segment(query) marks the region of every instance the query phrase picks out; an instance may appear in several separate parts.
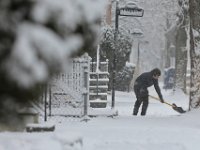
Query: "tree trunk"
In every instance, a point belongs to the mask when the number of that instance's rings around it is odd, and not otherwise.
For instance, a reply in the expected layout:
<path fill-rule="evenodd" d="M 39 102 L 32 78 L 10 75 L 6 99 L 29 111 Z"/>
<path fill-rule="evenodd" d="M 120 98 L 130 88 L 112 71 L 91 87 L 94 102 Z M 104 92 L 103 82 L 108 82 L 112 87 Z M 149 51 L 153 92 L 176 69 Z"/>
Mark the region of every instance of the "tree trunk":
<path fill-rule="evenodd" d="M 191 78 L 190 76 L 191 81 L 190 84 L 191 88 L 190 93 L 190 108 L 195 108 L 200 106 L 200 67 L 200 49 L 199 51 L 200 43 L 200 30 L 199 32 L 200 26 L 200 13 L 199 15 L 200 9 L 200 2 L 197 0 L 190 0 L 189 3 L 189 7 L 190 7 L 189 11 L 190 19 L 190 48 L 191 66 Z"/>
<path fill-rule="evenodd" d="M 170 43 L 169 38 L 167 35 L 165 38 L 165 55 L 164 59 L 165 57 L 164 67 L 166 68 L 171 67 L 170 60 L 170 47 L 171 41 Z M 167 19 L 166 17 L 166 26 L 169 31 L 170 26 L 168 17 Z"/>
<path fill-rule="evenodd" d="M 186 47 L 187 39 L 187 35 L 185 30 L 186 29 L 181 26 L 178 30 L 177 32 L 176 41 L 176 67 L 175 65 L 176 71 L 176 86 L 183 90 L 185 93 L 186 91 L 186 78 L 187 62 L 187 51 Z"/>

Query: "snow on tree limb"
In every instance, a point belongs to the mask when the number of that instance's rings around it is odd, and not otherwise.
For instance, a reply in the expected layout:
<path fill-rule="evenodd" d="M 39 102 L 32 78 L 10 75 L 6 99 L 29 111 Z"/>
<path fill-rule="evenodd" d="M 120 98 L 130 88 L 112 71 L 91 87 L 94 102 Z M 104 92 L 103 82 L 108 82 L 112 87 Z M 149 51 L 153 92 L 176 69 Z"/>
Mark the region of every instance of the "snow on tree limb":
<path fill-rule="evenodd" d="M 73 52 L 77 52 L 84 47 L 88 39 L 90 43 L 94 42 L 97 36 L 97 32 L 99 25 L 98 21 L 101 17 L 105 3 L 104 1 L 96 0 L 97 1 L 91 0 L 59 0 L 55 1 L 49 0 L 35 0 L 32 7 L 31 7 L 29 19 L 24 18 L 21 22 L 17 22 L 15 29 L 15 41 L 12 46 L 11 55 L 7 58 L 6 63 L 6 68 L 10 78 L 17 82 L 18 85 L 27 88 L 31 87 L 38 83 L 43 82 L 47 80 L 50 72 L 62 70 L 67 63 L 67 59 Z"/>

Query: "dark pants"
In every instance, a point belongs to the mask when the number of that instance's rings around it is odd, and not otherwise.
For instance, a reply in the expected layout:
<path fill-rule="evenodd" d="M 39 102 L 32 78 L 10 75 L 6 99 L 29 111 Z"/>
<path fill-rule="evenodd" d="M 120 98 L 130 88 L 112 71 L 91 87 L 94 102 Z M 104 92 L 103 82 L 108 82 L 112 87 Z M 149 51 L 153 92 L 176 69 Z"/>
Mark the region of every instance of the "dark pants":
<path fill-rule="evenodd" d="M 142 109 L 141 114 L 142 116 L 146 115 L 146 113 L 148 106 L 149 101 L 148 98 L 148 90 L 146 89 L 142 89 L 141 91 L 141 88 L 136 87 L 138 86 L 134 86 L 134 91 L 137 99 L 134 106 L 133 115 L 137 115 L 139 109 L 141 104 L 142 104 Z"/>

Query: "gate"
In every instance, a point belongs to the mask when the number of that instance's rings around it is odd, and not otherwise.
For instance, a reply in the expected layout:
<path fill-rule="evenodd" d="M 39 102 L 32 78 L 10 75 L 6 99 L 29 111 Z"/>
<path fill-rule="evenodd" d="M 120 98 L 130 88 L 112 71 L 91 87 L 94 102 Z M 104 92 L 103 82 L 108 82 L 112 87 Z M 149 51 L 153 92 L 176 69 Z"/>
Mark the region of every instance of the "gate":
<path fill-rule="evenodd" d="M 45 120 L 47 120 L 47 115 L 49 119 L 61 117 L 77 117 L 79 118 L 87 115 L 89 99 L 89 80 L 90 62 L 91 58 L 87 55 L 82 56 L 84 57 L 73 59 L 68 65 L 68 69 L 63 73 L 53 76 L 51 82 L 48 87 L 46 99 L 45 97 Z"/>

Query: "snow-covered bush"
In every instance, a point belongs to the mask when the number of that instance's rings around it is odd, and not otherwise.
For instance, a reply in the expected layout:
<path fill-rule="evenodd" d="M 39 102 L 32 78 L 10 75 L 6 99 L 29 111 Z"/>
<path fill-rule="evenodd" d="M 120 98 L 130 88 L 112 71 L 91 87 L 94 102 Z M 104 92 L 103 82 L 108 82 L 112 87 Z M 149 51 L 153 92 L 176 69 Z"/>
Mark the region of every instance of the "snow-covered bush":
<path fill-rule="evenodd" d="M 129 93 L 130 87 L 131 81 L 132 81 L 135 68 L 135 65 L 128 63 L 126 63 L 126 67 L 125 65 L 122 70 L 117 73 L 116 78 L 116 90 L 123 91 L 128 91 Z"/>
<path fill-rule="evenodd" d="M 94 45 L 97 36 L 100 23 L 101 14 L 103 10 L 105 2 L 101 0 L 22 0 L 2 0 L 0 3 L 0 84 L 0 122 L 5 122 L 6 124 L 5 118 L 9 118 L 7 114 L 12 114 L 11 116 L 15 114 L 18 107 L 25 104 L 28 100 L 37 99 L 41 92 L 40 87 L 46 83 L 53 73 L 61 71 L 65 69 L 68 63 L 68 58 L 72 56 L 80 55 Z"/>
<path fill-rule="evenodd" d="M 130 37 L 130 35 L 125 34 L 127 33 L 119 32 L 118 34 L 116 42 L 116 47 L 115 49 L 114 32 L 115 32 L 113 28 L 109 27 L 106 27 L 102 29 L 101 44 L 101 53 L 100 51 L 101 58 L 99 58 L 103 61 L 105 61 L 107 58 L 109 61 L 109 72 L 113 71 L 113 62 L 114 52 L 116 57 L 115 59 L 116 63 L 115 62 L 116 68 L 116 73 L 117 73 L 122 70 L 126 63 L 129 59 L 130 51 L 131 53 L 132 40 Z M 111 81 L 111 75 L 110 77 L 110 83 Z"/>

